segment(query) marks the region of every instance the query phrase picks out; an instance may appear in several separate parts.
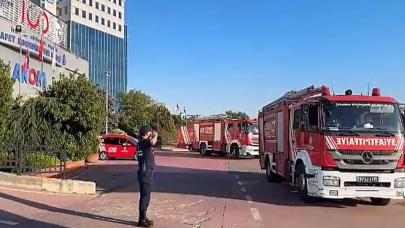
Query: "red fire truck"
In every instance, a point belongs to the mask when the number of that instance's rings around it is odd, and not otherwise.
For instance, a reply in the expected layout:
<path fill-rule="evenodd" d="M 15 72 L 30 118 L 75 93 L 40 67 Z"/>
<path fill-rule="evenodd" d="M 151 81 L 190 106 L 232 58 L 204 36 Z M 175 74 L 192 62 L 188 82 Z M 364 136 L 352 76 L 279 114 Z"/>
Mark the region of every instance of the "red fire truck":
<path fill-rule="evenodd" d="M 243 155 L 248 155 L 259 156 L 258 140 L 258 128 L 256 120 L 242 120 L 230 119 L 225 115 L 217 115 L 198 119 L 197 119 L 178 129 L 178 147 L 185 147 L 192 150 L 197 150 L 204 156 L 209 155 L 213 152 L 224 155 L 228 153 L 236 158 Z"/>
<path fill-rule="evenodd" d="M 381 96 L 379 89 L 373 89 L 371 96 L 353 95 L 351 90 L 347 90 L 345 95 L 331 95 L 329 88 L 324 86 L 317 88 L 312 86 L 299 91 L 291 91 L 263 108 L 259 113 L 259 129 L 260 165 L 262 169 L 266 169 L 266 175 L 269 182 L 282 180 L 286 180 L 297 187 L 303 200 L 307 202 L 318 197 L 325 198 L 353 198 L 362 197 L 371 198 L 372 203 L 378 205 L 387 205 L 391 199 L 404 199 L 405 185 L 404 134 L 403 123 L 397 102 L 393 98 Z"/>

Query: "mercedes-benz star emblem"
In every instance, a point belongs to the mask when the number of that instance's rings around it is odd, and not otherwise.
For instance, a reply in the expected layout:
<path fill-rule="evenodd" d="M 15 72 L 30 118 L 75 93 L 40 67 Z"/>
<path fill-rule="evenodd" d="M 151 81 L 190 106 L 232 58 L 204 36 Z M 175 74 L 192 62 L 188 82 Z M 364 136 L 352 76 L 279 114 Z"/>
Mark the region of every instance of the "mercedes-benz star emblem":
<path fill-rule="evenodd" d="M 362 156 L 362 161 L 366 164 L 371 164 L 373 161 L 373 156 L 371 152 L 365 151 L 367 152 L 363 152 L 361 156 Z"/>

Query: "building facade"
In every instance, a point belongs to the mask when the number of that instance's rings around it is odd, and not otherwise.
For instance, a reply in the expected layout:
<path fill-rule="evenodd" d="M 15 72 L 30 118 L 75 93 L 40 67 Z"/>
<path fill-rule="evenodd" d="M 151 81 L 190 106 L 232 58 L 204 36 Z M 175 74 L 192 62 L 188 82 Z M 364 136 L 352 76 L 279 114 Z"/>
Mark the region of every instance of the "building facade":
<path fill-rule="evenodd" d="M 70 50 L 81 58 L 86 59 L 89 63 L 89 79 L 93 82 L 100 88 L 105 90 L 108 85 L 108 91 L 117 105 L 117 96 L 127 90 L 127 33 L 124 19 L 125 13 L 125 0 L 57 0 L 56 15 L 63 21 L 69 23 L 69 36 L 68 45 Z"/>
<path fill-rule="evenodd" d="M 38 92 L 48 88 L 54 80 L 58 80 L 61 74 L 65 75 L 74 74 L 83 74 L 88 75 L 89 71 L 89 65 L 87 61 L 71 53 L 67 48 L 67 41 L 68 25 L 47 11 L 27 0 L 1 0 L 0 17 L 0 53 L 1 51 L 0 59 L 11 67 L 11 76 L 15 81 L 13 95 L 18 96 L 29 97 L 36 96 Z M 43 58 L 39 58 L 41 39 L 43 44 Z M 17 25 L 21 25 L 23 29 L 21 33 L 16 30 Z"/>

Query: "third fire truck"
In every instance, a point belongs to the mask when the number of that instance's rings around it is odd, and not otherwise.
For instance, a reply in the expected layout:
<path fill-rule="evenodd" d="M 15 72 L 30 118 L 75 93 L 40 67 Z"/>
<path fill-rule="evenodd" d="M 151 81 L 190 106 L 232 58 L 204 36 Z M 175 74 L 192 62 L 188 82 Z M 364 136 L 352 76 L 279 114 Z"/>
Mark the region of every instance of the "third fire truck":
<path fill-rule="evenodd" d="M 210 155 L 212 152 L 224 155 L 228 153 L 237 158 L 243 155 L 259 156 L 258 139 L 258 128 L 256 120 L 243 120 L 231 119 L 224 115 L 215 115 L 210 117 L 200 118 L 192 121 L 188 124 L 178 129 L 178 146 L 182 147 L 186 147 L 192 150 L 198 150 L 203 155 Z"/>
<path fill-rule="evenodd" d="M 372 203 L 378 205 L 387 205 L 391 199 L 404 199 L 405 186 L 404 133 L 403 122 L 397 102 L 393 98 L 381 96 L 379 89 L 373 89 L 372 95 L 353 95 L 351 90 L 346 91 L 345 95 L 332 95 L 328 87 L 323 86 L 318 88 L 311 86 L 300 91 L 290 92 L 266 106 L 259 113 L 260 167 L 265 170 L 268 181 L 286 180 L 297 187 L 303 200 L 310 201 L 317 197 L 338 199 L 345 198 L 371 198 Z"/>

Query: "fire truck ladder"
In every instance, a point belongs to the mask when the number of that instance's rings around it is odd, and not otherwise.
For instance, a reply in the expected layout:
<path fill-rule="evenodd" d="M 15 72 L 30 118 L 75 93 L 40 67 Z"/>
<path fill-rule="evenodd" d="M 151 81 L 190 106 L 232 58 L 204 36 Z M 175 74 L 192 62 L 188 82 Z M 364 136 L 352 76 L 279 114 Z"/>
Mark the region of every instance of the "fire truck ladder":
<path fill-rule="evenodd" d="M 298 91 L 294 90 L 287 92 L 286 94 L 267 105 L 263 108 L 263 111 L 266 110 L 272 109 L 282 104 L 286 104 L 288 102 L 301 101 L 320 94 L 322 93 L 322 87 L 320 87 L 310 86 L 306 88 Z"/>

